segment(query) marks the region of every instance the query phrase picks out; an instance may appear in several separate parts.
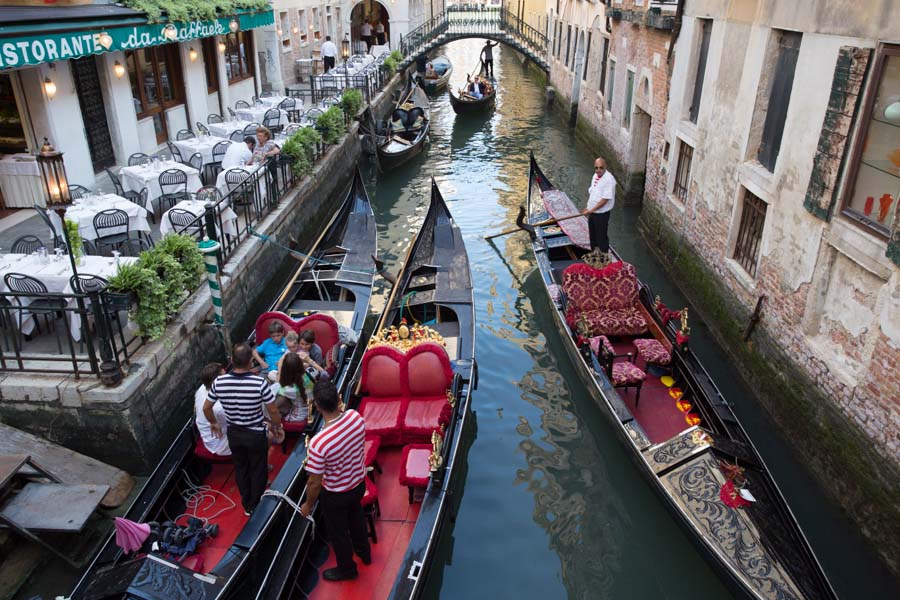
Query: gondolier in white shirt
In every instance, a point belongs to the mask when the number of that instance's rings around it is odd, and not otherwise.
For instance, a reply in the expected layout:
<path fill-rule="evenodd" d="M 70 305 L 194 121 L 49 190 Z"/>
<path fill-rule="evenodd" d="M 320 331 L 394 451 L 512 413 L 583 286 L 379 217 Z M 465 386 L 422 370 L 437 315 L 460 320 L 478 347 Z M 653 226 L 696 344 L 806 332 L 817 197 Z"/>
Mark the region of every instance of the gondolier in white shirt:
<path fill-rule="evenodd" d="M 610 215 L 615 203 L 615 197 L 616 181 L 612 174 L 607 170 L 605 161 L 602 157 L 598 157 L 594 164 L 595 173 L 591 182 L 587 206 L 583 214 L 588 217 L 589 233 L 592 251 L 597 250 L 603 253 L 609 253 L 608 227 Z"/>
<path fill-rule="evenodd" d="M 337 54 L 337 47 L 331 40 L 331 35 L 325 37 L 325 41 L 321 47 L 321 55 L 323 59 L 324 67 L 324 73 L 328 73 L 334 67 Z"/>
<path fill-rule="evenodd" d="M 368 21 L 363 21 L 360 27 L 360 35 L 363 40 L 367 46 L 367 52 L 372 45 L 372 26 Z"/>
<path fill-rule="evenodd" d="M 365 421 L 359 413 L 351 409 L 341 412 L 339 396 L 334 383 L 329 380 L 318 380 L 313 389 L 314 403 L 324 418 L 325 426 L 309 443 L 306 469 L 309 474 L 306 500 L 301 507 L 301 515 L 310 516 L 317 500 L 321 500 L 322 511 L 338 566 L 323 572 L 324 579 L 331 581 L 354 579 L 358 576 L 357 566 L 353 559 L 354 552 L 366 566 L 371 563 L 371 551 L 361 501 L 365 492 L 365 481 L 366 472 L 364 455 Z"/>

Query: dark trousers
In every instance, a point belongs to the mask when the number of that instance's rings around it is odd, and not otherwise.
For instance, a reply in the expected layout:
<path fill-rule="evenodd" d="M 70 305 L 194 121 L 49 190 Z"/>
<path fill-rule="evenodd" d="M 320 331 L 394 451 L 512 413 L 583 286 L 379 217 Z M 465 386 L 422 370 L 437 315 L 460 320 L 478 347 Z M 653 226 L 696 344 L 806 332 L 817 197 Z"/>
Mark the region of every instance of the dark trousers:
<path fill-rule="evenodd" d="M 324 56 L 323 58 L 324 68 L 324 72 L 327 73 L 335 66 L 335 57 Z"/>
<path fill-rule="evenodd" d="M 601 213 L 595 212 L 590 214 L 588 219 L 590 243 L 592 249 L 598 249 L 603 252 L 609 252 L 608 226 L 611 211 L 607 211 Z"/>
<path fill-rule="evenodd" d="M 267 484 L 267 459 L 269 446 L 265 432 L 232 425 L 228 425 L 227 436 L 233 459 L 235 470 L 235 480 L 241 495 L 243 508 L 248 511 L 253 511 L 259 502 Z"/>
<path fill-rule="evenodd" d="M 371 552 L 367 533 L 365 519 L 360 502 L 365 492 L 365 482 L 360 482 L 357 486 L 345 492 L 331 492 L 323 488 L 320 497 L 327 529 L 336 558 L 338 567 L 343 571 L 356 572 L 356 565 L 352 558 L 354 551 L 358 556 L 369 558 Z"/>
<path fill-rule="evenodd" d="M 361 36 L 363 41 L 365 42 L 367 46 L 367 51 L 373 44 L 373 36 L 369 35 L 371 36 Z"/>
<path fill-rule="evenodd" d="M 489 77 L 493 78 L 493 62 L 494 62 L 492 58 L 488 58 L 484 60 L 484 67 L 485 75 Z"/>
<path fill-rule="evenodd" d="M 386 42 L 386 32 L 384 33 L 378 33 L 376 34 L 378 45 L 384 45 Z"/>

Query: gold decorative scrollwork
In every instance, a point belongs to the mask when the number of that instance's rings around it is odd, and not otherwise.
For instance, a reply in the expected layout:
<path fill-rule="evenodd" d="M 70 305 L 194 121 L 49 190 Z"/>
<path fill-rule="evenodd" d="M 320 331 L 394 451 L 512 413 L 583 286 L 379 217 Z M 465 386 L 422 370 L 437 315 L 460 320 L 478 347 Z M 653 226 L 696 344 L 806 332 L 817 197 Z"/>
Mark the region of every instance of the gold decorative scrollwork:
<path fill-rule="evenodd" d="M 441 453 L 443 440 L 440 434 L 436 430 L 432 434 L 432 446 L 433 448 L 428 460 L 431 472 L 435 472 L 443 465 L 443 458 Z"/>
<path fill-rule="evenodd" d="M 390 346 L 400 351 L 405 352 L 422 343 L 431 342 L 446 346 L 443 336 L 432 328 L 419 324 L 407 325 L 404 318 L 399 327 L 393 325 L 376 333 L 370 338 L 367 348 L 372 348 L 382 346 Z"/>

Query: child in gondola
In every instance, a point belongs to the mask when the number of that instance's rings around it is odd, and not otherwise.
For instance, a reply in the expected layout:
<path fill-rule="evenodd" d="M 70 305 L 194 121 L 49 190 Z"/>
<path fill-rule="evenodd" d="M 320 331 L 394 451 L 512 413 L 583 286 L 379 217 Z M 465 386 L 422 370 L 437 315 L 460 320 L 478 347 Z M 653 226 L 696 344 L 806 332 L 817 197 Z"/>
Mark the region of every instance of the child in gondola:
<path fill-rule="evenodd" d="M 276 396 L 276 404 L 284 420 L 297 422 L 306 420 L 308 416 L 308 404 L 314 382 L 305 368 L 299 356 L 294 353 L 286 353 L 282 360 L 279 371 L 278 382 L 271 387 Z"/>
<path fill-rule="evenodd" d="M 278 321 L 272 321 L 269 325 L 268 329 L 269 337 L 252 350 L 253 357 L 259 365 L 261 373 L 267 373 L 275 368 L 281 358 L 287 350 L 287 346 L 284 339 L 284 327 L 282 323 Z"/>
<path fill-rule="evenodd" d="M 317 377 L 328 377 L 328 371 L 322 366 L 325 362 L 323 352 L 321 348 L 315 341 L 315 333 L 311 330 L 302 330 L 299 336 L 297 353 L 303 363 L 305 368 L 312 368 L 318 373 Z"/>

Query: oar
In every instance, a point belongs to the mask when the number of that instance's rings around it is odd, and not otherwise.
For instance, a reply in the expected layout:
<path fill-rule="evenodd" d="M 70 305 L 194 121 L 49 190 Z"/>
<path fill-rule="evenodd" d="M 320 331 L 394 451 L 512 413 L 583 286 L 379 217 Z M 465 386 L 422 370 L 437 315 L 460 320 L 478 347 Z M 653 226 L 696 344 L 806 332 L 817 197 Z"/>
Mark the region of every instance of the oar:
<path fill-rule="evenodd" d="M 534 228 L 547 226 L 578 217 L 586 216 L 581 213 L 570 215 L 557 219 L 549 219 L 532 224 L 526 223 L 524 219 L 525 213 L 525 209 L 521 206 L 516 222 L 518 227 L 487 236 L 483 239 L 489 240 L 498 237 L 514 233 L 523 230 L 527 231 L 533 238 L 534 234 Z"/>

